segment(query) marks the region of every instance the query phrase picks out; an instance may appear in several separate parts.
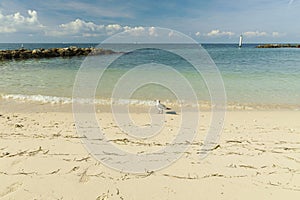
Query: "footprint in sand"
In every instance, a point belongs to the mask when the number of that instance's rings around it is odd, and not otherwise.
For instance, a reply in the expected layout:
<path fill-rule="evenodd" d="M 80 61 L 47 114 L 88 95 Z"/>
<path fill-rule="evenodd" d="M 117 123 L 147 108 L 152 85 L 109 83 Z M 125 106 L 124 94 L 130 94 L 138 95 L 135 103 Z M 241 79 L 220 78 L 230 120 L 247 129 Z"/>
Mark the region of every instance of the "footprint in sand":
<path fill-rule="evenodd" d="M 14 183 L 5 188 L 5 190 L 1 192 L 0 193 L 0 198 L 5 196 L 16 191 L 17 189 L 18 191 L 18 188 L 22 186 L 22 183 L 18 182 L 17 182 L 15 183 Z"/>

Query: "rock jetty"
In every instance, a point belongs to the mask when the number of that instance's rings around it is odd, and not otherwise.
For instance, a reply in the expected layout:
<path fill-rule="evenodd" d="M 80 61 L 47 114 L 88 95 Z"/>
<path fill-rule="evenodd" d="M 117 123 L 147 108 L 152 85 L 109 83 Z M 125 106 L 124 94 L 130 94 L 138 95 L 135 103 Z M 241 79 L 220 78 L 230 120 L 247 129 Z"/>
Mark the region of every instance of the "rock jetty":
<path fill-rule="evenodd" d="M 96 48 L 92 47 L 88 48 L 81 48 L 73 46 L 65 48 L 64 48 L 36 49 L 31 50 L 27 49 L 7 50 L 1 50 L 0 53 L 0 60 L 11 60 L 15 59 L 15 60 L 19 59 L 20 60 L 37 58 L 36 59 L 44 58 L 65 57 L 83 56 L 92 55 L 105 55 L 117 53 L 111 50 L 107 50 L 100 48 Z"/>
<path fill-rule="evenodd" d="M 255 47 L 257 48 L 300 48 L 300 44 L 262 44 L 264 45 L 259 45 Z"/>

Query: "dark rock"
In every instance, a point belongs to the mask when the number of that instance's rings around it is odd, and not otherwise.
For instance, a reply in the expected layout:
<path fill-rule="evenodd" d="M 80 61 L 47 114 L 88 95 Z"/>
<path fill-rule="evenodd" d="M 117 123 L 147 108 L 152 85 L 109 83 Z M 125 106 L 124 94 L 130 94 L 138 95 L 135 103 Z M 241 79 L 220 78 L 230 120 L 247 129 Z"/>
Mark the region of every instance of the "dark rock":
<path fill-rule="evenodd" d="M 63 57 L 84 56 L 91 55 L 105 55 L 117 53 L 111 50 L 106 50 L 99 48 L 92 48 L 94 47 L 88 48 L 81 48 L 74 46 L 70 46 L 72 47 L 64 48 L 59 48 L 41 49 L 37 49 L 29 50 L 25 49 L 11 50 L 4 50 L 0 51 L 0 60 L 24 59 L 39 58 L 44 58 Z"/>
<path fill-rule="evenodd" d="M 259 45 L 255 47 L 257 48 L 300 48 L 300 44 L 262 44 L 264 45 Z"/>

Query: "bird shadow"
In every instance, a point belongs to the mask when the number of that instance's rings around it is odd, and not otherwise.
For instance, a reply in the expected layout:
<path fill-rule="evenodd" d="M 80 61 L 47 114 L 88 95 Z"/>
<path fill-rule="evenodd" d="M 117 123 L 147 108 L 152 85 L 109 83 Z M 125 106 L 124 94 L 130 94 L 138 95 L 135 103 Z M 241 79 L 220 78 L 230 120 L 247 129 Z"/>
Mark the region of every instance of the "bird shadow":
<path fill-rule="evenodd" d="M 165 114 L 174 115 L 179 115 L 175 112 L 177 111 L 168 111 L 166 112 L 165 113 Z"/>

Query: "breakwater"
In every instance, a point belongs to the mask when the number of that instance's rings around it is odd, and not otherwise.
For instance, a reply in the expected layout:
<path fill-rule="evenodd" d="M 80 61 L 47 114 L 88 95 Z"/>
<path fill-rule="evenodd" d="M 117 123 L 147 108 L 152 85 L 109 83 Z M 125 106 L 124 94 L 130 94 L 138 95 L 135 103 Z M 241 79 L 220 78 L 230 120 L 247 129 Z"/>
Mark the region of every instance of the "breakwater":
<path fill-rule="evenodd" d="M 63 48 L 37 49 L 33 49 L 33 50 L 21 48 L 22 49 L 10 50 L 1 50 L 0 53 L 0 60 L 11 60 L 16 59 L 14 60 L 20 59 L 18 60 L 31 59 L 47 58 L 62 57 L 72 57 L 77 56 L 98 55 L 105 55 L 117 53 L 111 50 L 106 50 L 106 49 L 90 47 L 88 48 L 81 48 L 73 46 L 65 48 Z"/>
<path fill-rule="evenodd" d="M 264 44 L 256 46 L 256 48 L 300 48 L 300 44 Z"/>

